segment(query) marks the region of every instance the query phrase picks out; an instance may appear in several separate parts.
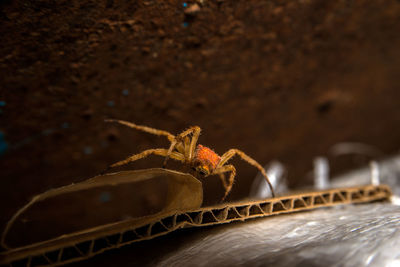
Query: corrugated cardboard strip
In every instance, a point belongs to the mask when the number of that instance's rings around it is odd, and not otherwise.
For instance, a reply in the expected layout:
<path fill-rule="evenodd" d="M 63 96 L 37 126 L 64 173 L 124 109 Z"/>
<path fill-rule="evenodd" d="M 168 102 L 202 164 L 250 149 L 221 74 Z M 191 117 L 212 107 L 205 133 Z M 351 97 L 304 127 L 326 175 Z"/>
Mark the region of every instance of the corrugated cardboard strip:
<path fill-rule="evenodd" d="M 15 214 L 7 226 L 2 238 L 2 245 L 6 248 L 6 235 L 19 216 L 35 203 L 69 192 L 78 192 L 92 188 L 98 187 L 141 182 L 154 179 L 165 179 L 168 185 L 163 207 L 155 214 L 128 219 L 98 226 L 83 230 L 65 234 L 54 238 L 15 248 L 11 248 L 0 254 L 0 264 L 8 264 L 12 266 L 55 266 L 90 258 L 107 250 L 117 248 L 132 243 L 150 239 L 167 234 L 180 228 L 197 227 L 227 223 L 235 221 L 244 221 L 248 219 L 307 210 L 338 205 L 388 200 L 391 195 L 391 189 L 385 185 L 374 186 L 370 185 L 356 187 L 331 189 L 317 192 L 308 192 L 257 201 L 247 201 L 232 203 L 224 203 L 219 205 L 207 207 L 201 207 L 202 197 L 202 183 L 191 175 L 169 170 L 159 169 L 150 169 L 145 170 L 122 172 L 95 177 L 84 182 L 49 191 L 37 196 L 29 203 Z"/>

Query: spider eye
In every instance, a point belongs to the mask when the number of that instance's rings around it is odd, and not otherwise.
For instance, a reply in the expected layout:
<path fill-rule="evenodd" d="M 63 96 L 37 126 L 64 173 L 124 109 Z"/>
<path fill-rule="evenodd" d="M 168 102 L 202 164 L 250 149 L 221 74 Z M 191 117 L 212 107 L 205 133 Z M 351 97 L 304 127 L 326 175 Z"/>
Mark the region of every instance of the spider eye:
<path fill-rule="evenodd" d="M 209 175 L 209 174 L 208 170 L 202 167 L 198 167 L 196 170 L 200 175 L 205 176 Z"/>
<path fill-rule="evenodd" d="M 208 166 L 206 166 L 202 164 L 199 161 L 194 167 L 195 171 L 202 176 L 208 176 L 210 174 Z"/>

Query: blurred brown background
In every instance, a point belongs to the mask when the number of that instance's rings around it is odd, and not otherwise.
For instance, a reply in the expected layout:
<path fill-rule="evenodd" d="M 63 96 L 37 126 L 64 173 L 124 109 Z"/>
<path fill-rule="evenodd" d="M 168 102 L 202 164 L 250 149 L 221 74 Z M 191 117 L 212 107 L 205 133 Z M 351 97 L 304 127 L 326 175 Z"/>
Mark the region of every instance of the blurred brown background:
<path fill-rule="evenodd" d="M 397 153 L 400 145 L 399 75 L 400 71 L 400 2 L 395 0 L 357 1 L 342 1 L 308 0 L 294 1 L 204 0 L 195 14 L 185 14 L 185 8 L 194 5 L 194 1 L 110 0 L 51 1 L 47 0 L 25 1 L 0 1 L 0 145 L 1 229 L 9 217 L 34 195 L 49 189 L 84 180 L 98 174 L 109 165 L 143 149 L 168 146 L 167 140 L 118 125 L 102 122 L 106 118 L 122 119 L 177 133 L 192 125 L 198 125 L 203 129 L 200 142 L 221 154 L 230 148 L 240 148 L 264 165 L 274 159 L 283 162 L 288 170 L 290 187 L 311 184 L 308 174 L 312 169 L 312 161 L 315 156 L 328 154 L 332 146 L 341 142 L 361 142 L 372 146 L 386 155 Z M 232 162 L 239 170 L 229 201 L 247 196 L 257 170 L 235 158 Z M 223 196 L 223 188 L 218 178 L 205 179 L 205 203 L 213 203 Z M 334 174 L 365 163 L 368 159 L 345 158 L 331 160 Z M 126 170 L 161 166 L 162 159 L 156 156 L 128 165 Z"/>

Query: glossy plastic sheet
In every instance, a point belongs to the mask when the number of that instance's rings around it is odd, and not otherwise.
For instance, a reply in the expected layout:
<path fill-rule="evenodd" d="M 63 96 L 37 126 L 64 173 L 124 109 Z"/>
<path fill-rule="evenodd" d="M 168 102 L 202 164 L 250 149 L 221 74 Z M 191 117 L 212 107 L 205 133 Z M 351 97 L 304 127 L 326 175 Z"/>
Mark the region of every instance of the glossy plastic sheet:
<path fill-rule="evenodd" d="M 187 265 L 198 266 L 341 266 L 400 266 L 400 206 L 397 204 L 400 192 L 400 157 L 397 156 L 375 164 L 373 169 L 367 168 L 350 172 L 332 181 L 331 186 L 335 187 L 352 186 L 372 183 L 371 177 L 378 171 L 380 183 L 389 184 L 393 190 L 392 203 L 377 203 L 357 205 L 351 205 L 317 210 L 276 217 L 265 220 L 260 219 L 243 224 L 228 225 L 188 241 L 178 252 L 167 255 L 156 263 L 161 266 L 183 266 Z"/>
<path fill-rule="evenodd" d="M 400 207 L 390 204 L 377 203 L 373 204 L 346 206 L 339 207 L 274 217 L 267 220 L 262 219 L 220 227 L 190 240 L 182 246 L 178 252 L 167 255 L 156 264 L 160 266 L 400 266 Z"/>

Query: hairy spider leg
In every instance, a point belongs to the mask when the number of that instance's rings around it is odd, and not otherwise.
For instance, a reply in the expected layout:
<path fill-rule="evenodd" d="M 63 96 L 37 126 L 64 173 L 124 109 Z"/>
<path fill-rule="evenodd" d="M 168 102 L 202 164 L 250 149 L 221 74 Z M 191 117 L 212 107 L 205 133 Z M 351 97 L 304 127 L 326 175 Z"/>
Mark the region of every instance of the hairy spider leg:
<path fill-rule="evenodd" d="M 190 145 L 189 153 L 188 158 L 191 163 L 195 155 L 196 144 L 197 144 L 199 136 L 200 136 L 201 128 L 198 126 L 194 126 L 193 129 L 193 134 Z"/>
<path fill-rule="evenodd" d="M 220 180 L 221 180 L 225 190 L 226 190 L 227 186 L 228 188 L 228 183 L 226 182 L 224 173 L 218 173 Z"/>
<path fill-rule="evenodd" d="M 160 130 L 148 127 L 147 126 L 137 125 L 133 123 L 121 120 L 111 119 L 107 119 L 104 121 L 109 122 L 114 122 L 125 125 L 126 126 L 152 134 L 160 136 L 165 136 L 169 139 L 168 140 L 172 142 L 175 138 L 176 137 L 172 134 L 166 131 L 162 130 Z"/>
<path fill-rule="evenodd" d="M 174 140 L 172 141 L 165 159 L 163 164 L 163 168 L 165 168 L 168 160 L 173 150 L 177 144 L 183 144 L 185 152 L 186 155 L 187 151 L 187 145 L 185 148 L 185 144 L 187 144 L 186 137 L 188 137 L 188 135 L 193 134 L 190 144 L 189 154 L 187 157 L 188 162 L 191 162 L 194 153 L 195 145 L 197 141 L 200 134 L 200 127 L 196 126 L 193 126 L 176 136 Z M 194 148 L 191 147 L 193 146 Z"/>
<path fill-rule="evenodd" d="M 190 143 L 191 141 L 189 136 L 188 136 L 184 137 L 184 138 L 183 142 L 177 144 L 177 148 L 179 151 L 178 146 L 181 145 L 182 147 L 182 152 L 183 150 L 182 154 L 186 155 L 185 156 L 186 161 L 188 162 L 188 157 L 189 153 Z"/>
<path fill-rule="evenodd" d="M 236 170 L 234 166 L 232 165 L 225 165 L 216 168 L 213 174 L 219 174 L 225 188 L 225 193 L 221 201 L 221 202 L 225 200 L 226 196 L 227 197 L 231 190 L 234 182 L 234 179 L 236 175 Z M 231 172 L 228 183 L 225 180 L 223 174 L 223 173 L 227 172 Z"/>
<path fill-rule="evenodd" d="M 111 168 L 124 165 L 129 163 L 146 157 L 152 154 L 153 154 L 161 156 L 166 156 L 169 150 L 165 149 L 149 149 L 137 154 L 135 154 L 129 157 L 124 160 L 118 162 L 111 165 L 109 168 Z M 175 151 L 170 154 L 170 157 L 174 159 L 184 163 L 185 159 L 184 155 L 178 152 Z"/>
<path fill-rule="evenodd" d="M 133 123 L 121 120 L 109 119 L 104 120 L 107 122 L 114 122 L 139 130 L 152 134 L 160 136 L 166 136 L 171 143 L 175 141 L 175 136 L 168 132 L 163 130 L 160 130 L 153 128 L 147 126 L 137 125 Z M 184 146 L 181 144 L 179 144 L 175 147 L 177 147 L 177 150 L 183 154 L 184 152 Z"/>
<path fill-rule="evenodd" d="M 230 159 L 235 155 L 237 154 L 238 155 L 244 160 L 255 167 L 260 170 L 262 174 L 265 178 L 271 191 L 272 195 L 272 197 L 275 197 L 275 193 L 268 177 L 263 167 L 257 162 L 249 156 L 244 153 L 244 152 L 237 149 L 230 149 L 225 153 L 221 156 L 221 160 L 218 165 L 217 168 L 222 166 Z"/>

